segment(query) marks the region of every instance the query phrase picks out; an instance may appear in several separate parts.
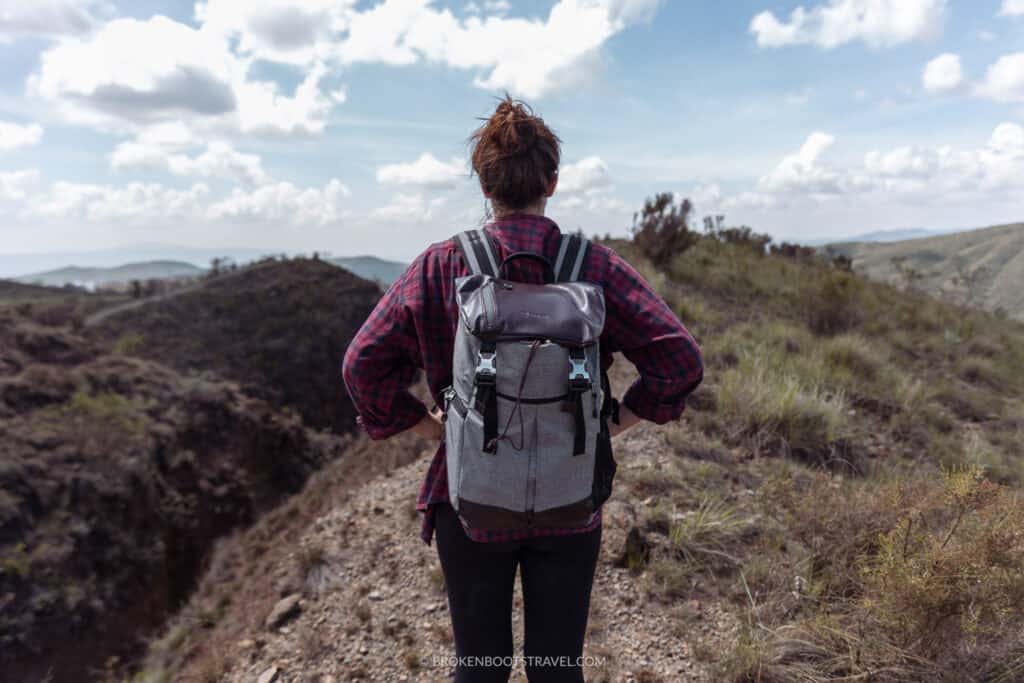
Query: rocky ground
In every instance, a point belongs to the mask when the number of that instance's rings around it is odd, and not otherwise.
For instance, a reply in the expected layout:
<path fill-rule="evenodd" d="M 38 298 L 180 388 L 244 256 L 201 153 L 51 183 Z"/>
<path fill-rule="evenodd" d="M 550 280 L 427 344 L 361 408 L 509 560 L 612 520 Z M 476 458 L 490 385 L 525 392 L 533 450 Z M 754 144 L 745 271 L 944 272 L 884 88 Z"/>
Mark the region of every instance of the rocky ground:
<path fill-rule="evenodd" d="M 270 575 L 277 588 L 277 602 L 262 615 L 260 627 L 228 645 L 232 652 L 214 680 L 238 682 L 447 681 L 452 673 L 447 661 L 454 653 L 442 576 L 434 547 L 423 544 L 418 535 L 419 519 L 413 507 L 416 492 L 429 461 L 429 444 L 418 459 L 354 491 L 351 497 L 313 521 L 288 553 L 281 554 Z M 593 660 L 587 668 L 587 681 L 712 681 L 706 665 L 736 631 L 735 617 L 718 604 L 693 599 L 667 604 L 650 598 L 647 584 L 631 572 L 623 560 L 630 530 L 651 545 L 665 540 L 653 534 L 639 534 L 653 501 L 638 499 L 630 485 L 630 470 L 652 467 L 666 448 L 658 427 L 644 422 L 614 441 L 622 475 L 607 507 L 602 549 L 595 581 L 585 654 Z M 521 653 L 522 618 L 520 586 L 517 581 L 514 620 L 517 652 Z M 521 663 L 513 671 L 512 681 L 525 681 Z M 304 568 L 305 581 L 295 580 L 295 566 Z"/>

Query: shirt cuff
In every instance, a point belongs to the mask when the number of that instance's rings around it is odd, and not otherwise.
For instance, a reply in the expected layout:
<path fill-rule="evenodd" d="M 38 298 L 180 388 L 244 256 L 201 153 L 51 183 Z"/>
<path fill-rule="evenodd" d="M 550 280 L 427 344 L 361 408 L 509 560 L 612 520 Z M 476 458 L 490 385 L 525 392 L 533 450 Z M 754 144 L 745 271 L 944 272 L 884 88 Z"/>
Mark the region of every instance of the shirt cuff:
<path fill-rule="evenodd" d="M 685 410 L 687 396 L 695 390 L 702 380 L 702 375 L 681 389 L 671 390 L 679 385 L 679 381 L 641 376 L 632 384 L 621 399 L 621 403 L 639 417 L 660 425 L 678 419 Z M 653 391 L 648 384 L 655 386 L 659 391 Z"/>
<path fill-rule="evenodd" d="M 418 399 L 410 396 L 410 400 L 393 413 L 393 419 L 387 423 L 376 423 L 371 420 L 367 420 L 364 415 L 358 415 L 356 419 L 358 427 L 374 440 L 381 440 L 407 430 L 416 425 L 428 412 L 426 405 Z"/>

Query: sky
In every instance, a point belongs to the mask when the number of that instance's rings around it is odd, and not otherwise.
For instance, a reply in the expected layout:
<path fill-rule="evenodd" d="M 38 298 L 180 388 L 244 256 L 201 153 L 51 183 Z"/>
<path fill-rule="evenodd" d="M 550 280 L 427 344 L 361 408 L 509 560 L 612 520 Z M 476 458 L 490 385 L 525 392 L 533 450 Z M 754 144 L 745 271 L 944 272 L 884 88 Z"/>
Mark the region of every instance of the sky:
<path fill-rule="evenodd" d="M 485 220 L 485 202 L 467 164 L 469 136 L 505 92 L 527 101 L 563 141 L 559 186 L 546 211 L 563 229 L 624 236 L 644 199 L 662 191 L 693 201 L 695 225 L 709 213 L 788 241 L 834 239 L 889 228 L 963 229 L 1024 220 L 1024 0 L 734 0 L 717 4 L 666 0 L 247 0 L 132 0 L 0 0 L 0 254 L 85 250 L 152 244 L 414 258 L 428 245 Z"/>

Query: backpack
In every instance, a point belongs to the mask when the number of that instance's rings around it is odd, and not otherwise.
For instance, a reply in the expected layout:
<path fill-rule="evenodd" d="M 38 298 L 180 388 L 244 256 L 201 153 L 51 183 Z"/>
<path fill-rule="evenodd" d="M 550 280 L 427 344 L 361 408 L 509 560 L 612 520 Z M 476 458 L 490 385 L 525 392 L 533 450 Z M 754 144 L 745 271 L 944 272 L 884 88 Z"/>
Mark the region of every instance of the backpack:
<path fill-rule="evenodd" d="M 541 254 L 523 251 L 511 253 L 498 265 L 489 235 L 482 228 L 460 232 L 454 238 L 471 273 L 454 279 L 459 317 L 453 351 L 453 382 L 442 391 L 449 499 L 465 526 L 477 530 L 516 530 L 538 526 L 575 527 L 587 525 L 610 494 L 616 468 L 606 418 L 618 421 L 618 403 L 613 397 L 606 372 L 601 368 L 599 340 L 605 321 L 604 292 L 599 284 L 577 280 L 590 249 L 590 242 L 580 234 L 563 234 L 554 266 Z M 545 265 L 545 284 L 514 282 L 502 277 L 508 263 L 517 259 L 533 259 Z"/>

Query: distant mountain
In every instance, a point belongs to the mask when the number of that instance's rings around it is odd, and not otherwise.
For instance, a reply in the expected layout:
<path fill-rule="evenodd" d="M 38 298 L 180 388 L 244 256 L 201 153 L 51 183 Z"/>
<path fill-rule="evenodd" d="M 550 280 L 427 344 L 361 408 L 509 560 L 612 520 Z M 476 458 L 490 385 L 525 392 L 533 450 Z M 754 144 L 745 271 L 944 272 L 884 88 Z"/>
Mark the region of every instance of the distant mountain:
<path fill-rule="evenodd" d="M 1020 295 L 1024 287 L 1024 222 L 925 238 L 884 243 L 874 242 L 847 242 L 828 245 L 832 251 L 851 257 L 855 269 L 873 278 L 890 282 L 906 282 L 908 273 L 920 278 L 915 285 L 919 288 L 993 310 L 1000 309 L 1017 318 L 1024 319 L 1024 298 Z"/>
<path fill-rule="evenodd" d="M 14 278 L 19 283 L 45 285 L 59 287 L 69 283 L 88 287 L 139 280 L 161 279 L 199 276 L 205 271 L 190 263 L 178 261 L 148 261 L 139 263 L 130 263 L 114 267 L 88 267 L 70 266 L 58 269 Z"/>
<path fill-rule="evenodd" d="M 175 261 L 188 263 L 201 268 L 207 268 L 214 258 L 230 258 L 240 264 L 258 259 L 263 256 L 282 253 L 282 249 L 239 248 L 233 247 L 211 248 L 161 244 L 150 244 L 89 251 L 60 251 L 41 253 L 0 253 L 0 277 L 12 278 L 34 273 L 56 270 L 74 264 L 79 267 L 110 268 L 124 264 L 154 261 Z"/>
<path fill-rule="evenodd" d="M 350 257 L 340 257 L 329 259 L 329 262 L 342 267 L 359 276 L 371 280 L 376 280 L 386 285 L 390 284 L 404 272 L 408 264 L 386 260 L 371 255 L 363 255 Z"/>
<path fill-rule="evenodd" d="M 930 230 L 922 228 L 909 228 L 875 231 L 861 234 L 839 240 L 831 239 L 821 239 L 805 240 L 801 243 L 811 246 L 820 246 L 835 243 L 860 242 L 883 243 L 916 239 L 946 234 L 946 231 Z"/>
<path fill-rule="evenodd" d="M 941 234 L 940 232 L 921 228 L 912 228 L 910 229 L 901 229 L 877 231 L 867 233 L 853 237 L 849 241 L 872 242 L 892 242 L 909 240 L 935 236 Z"/>

